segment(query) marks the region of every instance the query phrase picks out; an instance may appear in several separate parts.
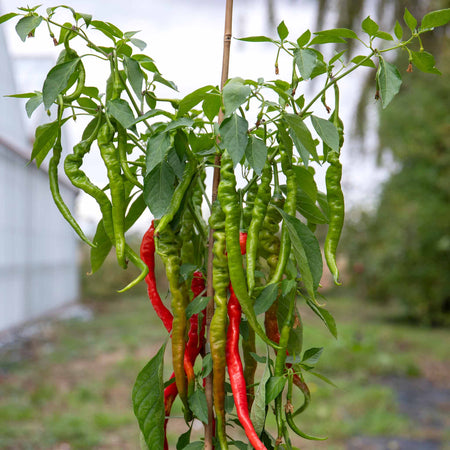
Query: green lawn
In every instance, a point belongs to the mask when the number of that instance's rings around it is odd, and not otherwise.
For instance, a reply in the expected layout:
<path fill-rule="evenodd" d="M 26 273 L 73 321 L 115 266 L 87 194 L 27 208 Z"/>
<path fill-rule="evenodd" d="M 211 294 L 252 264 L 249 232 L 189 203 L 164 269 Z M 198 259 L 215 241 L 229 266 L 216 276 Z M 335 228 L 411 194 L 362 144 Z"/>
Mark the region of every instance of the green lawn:
<path fill-rule="evenodd" d="M 139 449 L 139 435 L 131 407 L 130 394 L 135 377 L 166 337 L 166 332 L 155 317 L 147 300 L 142 296 L 122 296 L 110 302 L 103 301 L 91 303 L 95 312 L 94 319 L 88 322 L 74 321 L 61 322 L 46 328 L 45 336 L 36 340 L 23 361 L 13 362 L 7 353 L 0 356 L 0 449 Z M 304 347 L 326 347 L 316 369 L 337 384 L 335 388 L 312 376 L 307 378 L 312 394 L 312 404 L 297 420 L 300 428 L 310 434 L 329 436 L 326 442 L 296 441 L 302 449 L 344 449 L 351 437 L 400 437 L 418 440 L 444 441 L 447 423 L 433 427 L 416 421 L 402 409 L 391 380 L 406 380 L 426 382 L 425 377 L 442 389 L 446 387 L 449 364 L 447 357 L 450 331 L 441 329 L 429 330 L 389 320 L 396 314 L 392 309 L 366 304 L 350 297 L 346 298 L 333 297 L 327 302 L 338 323 L 339 341 L 334 340 L 321 323 L 303 307 L 305 331 Z M 172 420 L 169 430 L 174 449 L 177 438 L 184 429 L 182 420 Z M 174 412 L 179 415 L 180 408 L 176 403 Z"/>

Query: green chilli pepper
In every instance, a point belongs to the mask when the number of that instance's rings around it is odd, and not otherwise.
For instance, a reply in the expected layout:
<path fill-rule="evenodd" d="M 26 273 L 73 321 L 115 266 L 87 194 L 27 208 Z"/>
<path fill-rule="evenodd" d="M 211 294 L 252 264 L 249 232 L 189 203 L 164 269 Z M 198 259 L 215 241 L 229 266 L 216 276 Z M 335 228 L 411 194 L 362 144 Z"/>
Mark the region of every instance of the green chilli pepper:
<path fill-rule="evenodd" d="M 225 427 L 225 376 L 226 360 L 225 356 L 227 329 L 227 296 L 229 281 L 228 263 L 226 252 L 225 215 L 218 200 L 213 203 L 212 213 L 210 219 L 210 226 L 214 231 L 213 235 L 214 239 L 213 252 L 214 257 L 213 262 L 213 282 L 215 310 L 210 325 L 210 337 L 211 355 L 213 363 L 213 390 L 214 406 L 216 413 L 216 428 L 221 449 L 228 449 Z"/>
<path fill-rule="evenodd" d="M 325 258 L 330 271 L 333 276 L 335 284 L 340 285 L 339 278 L 339 272 L 336 261 L 336 252 L 343 226 L 345 213 L 344 198 L 341 187 L 342 166 L 339 160 L 339 153 L 330 150 L 327 155 L 327 160 L 330 164 L 326 174 L 327 199 L 329 207 L 329 224 L 324 246 Z M 344 141 L 343 123 L 339 116 L 339 90 L 336 82 L 334 86 L 335 94 L 335 109 L 333 113 L 333 122 L 337 129 L 339 134 L 339 146 L 341 149 Z"/>
<path fill-rule="evenodd" d="M 172 298 L 171 303 L 171 307 L 173 316 L 172 329 L 172 357 L 177 389 L 184 406 L 186 418 L 189 416 L 189 410 L 186 374 L 184 368 L 184 357 L 186 340 L 187 326 L 186 308 L 189 303 L 189 292 L 185 282 L 180 275 L 181 258 L 180 254 L 182 242 L 169 225 L 165 228 L 164 232 L 155 237 L 155 241 L 157 252 L 161 258 L 164 264 Z"/>
<path fill-rule="evenodd" d="M 95 137 L 95 132 L 91 137 L 75 145 L 73 149 L 73 153 L 66 156 L 64 163 L 64 169 L 67 176 L 73 185 L 94 198 L 99 206 L 103 217 L 103 224 L 107 235 L 111 242 L 115 243 L 114 235 L 113 216 L 111 203 L 104 191 L 92 183 L 85 173 L 81 169 L 83 158 L 90 149 L 92 142 Z M 125 254 L 128 259 L 141 270 L 140 275 L 128 285 L 118 292 L 123 292 L 133 287 L 143 280 L 148 272 L 148 268 L 128 245 L 125 245 Z M 100 116 L 99 125 L 101 120 Z"/>
<path fill-rule="evenodd" d="M 124 127 L 119 124 L 116 125 L 118 138 L 118 154 L 120 163 L 123 173 L 129 182 L 136 186 L 141 190 L 143 190 L 143 186 L 138 180 L 135 175 L 131 171 L 128 165 L 127 158 L 127 153 L 126 149 L 127 145 L 127 133 Z"/>
<path fill-rule="evenodd" d="M 80 238 L 86 243 L 92 247 L 96 246 L 85 235 L 80 226 L 72 215 L 67 205 L 64 201 L 60 193 L 59 187 L 58 168 L 62 152 L 61 137 L 61 128 L 59 130 L 56 142 L 53 148 L 53 154 L 50 160 L 48 169 L 50 189 L 54 201 L 58 209 L 64 218 L 71 226 Z M 58 111 L 58 117 L 62 117 L 62 108 L 59 104 Z"/>
<path fill-rule="evenodd" d="M 329 209 L 329 224 L 324 246 L 325 259 L 334 279 L 335 284 L 340 285 L 339 278 L 339 272 L 336 261 L 336 252 L 344 222 L 344 215 L 345 211 L 344 204 L 344 199 L 341 187 L 342 166 L 339 160 L 339 155 L 335 152 L 329 152 L 328 159 L 330 165 L 326 173 L 326 178 L 327 198 Z"/>
<path fill-rule="evenodd" d="M 193 156 L 187 163 L 184 170 L 181 182 L 179 183 L 174 192 L 171 199 L 168 211 L 165 214 L 160 220 L 155 230 L 156 235 L 164 231 L 164 230 L 173 219 L 175 215 L 178 211 L 187 190 L 188 189 L 194 175 L 195 175 L 197 167 L 197 161 Z"/>
<path fill-rule="evenodd" d="M 286 200 L 284 206 L 284 211 L 291 216 L 295 216 L 296 212 L 296 196 L 297 188 L 296 177 L 292 167 L 292 154 L 280 143 L 280 153 L 282 169 L 286 177 Z M 289 257 L 291 249 L 291 241 L 286 226 L 283 224 L 282 228 L 280 250 L 277 265 L 271 278 L 268 284 L 276 284 L 280 282 L 283 276 Z"/>
<path fill-rule="evenodd" d="M 241 214 L 238 195 L 236 191 L 236 182 L 232 160 L 227 151 L 223 152 L 221 162 L 221 177 L 218 189 L 218 197 L 225 215 L 226 248 L 228 255 L 228 265 L 231 282 L 242 309 L 246 316 L 250 326 L 261 339 L 267 344 L 277 349 L 277 345 L 268 339 L 263 329 L 257 320 L 253 307 L 253 300 L 248 294 L 243 266 L 239 240 L 240 228 L 240 216 Z"/>
<path fill-rule="evenodd" d="M 250 182 L 252 183 L 248 188 L 248 189 L 245 201 L 245 205 L 242 216 L 243 227 L 246 231 L 250 224 L 252 217 L 252 213 L 254 205 L 254 201 L 256 197 L 258 190 L 258 186 L 256 182 Z"/>
<path fill-rule="evenodd" d="M 287 404 L 286 402 L 285 413 L 286 421 L 291 430 L 299 436 L 305 439 L 310 440 L 318 440 L 320 441 L 328 439 L 326 438 L 318 437 L 306 434 L 298 428 L 294 421 L 294 413 L 292 412 L 293 408 L 292 403 L 292 389 L 294 382 L 293 377 L 291 372 L 288 376 L 288 386 L 286 398 Z"/>
<path fill-rule="evenodd" d="M 97 140 L 101 155 L 107 169 L 107 173 L 111 195 L 113 225 L 114 233 L 114 240 L 116 251 L 117 259 L 122 268 L 127 268 L 125 256 L 125 215 L 126 205 L 124 181 L 122 176 L 120 163 L 119 161 L 118 152 L 113 143 L 114 127 L 107 121 L 102 126 L 99 131 Z"/>
<path fill-rule="evenodd" d="M 248 230 L 246 250 L 246 259 L 247 279 L 249 294 L 251 297 L 255 286 L 255 278 L 256 262 L 259 243 L 259 232 L 263 223 L 264 219 L 271 196 L 270 184 L 272 179 L 272 168 L 270 163 L 266 161 L 261 177 L 261 182 L 259 186 L 252 211 L 252 218 Z"/>

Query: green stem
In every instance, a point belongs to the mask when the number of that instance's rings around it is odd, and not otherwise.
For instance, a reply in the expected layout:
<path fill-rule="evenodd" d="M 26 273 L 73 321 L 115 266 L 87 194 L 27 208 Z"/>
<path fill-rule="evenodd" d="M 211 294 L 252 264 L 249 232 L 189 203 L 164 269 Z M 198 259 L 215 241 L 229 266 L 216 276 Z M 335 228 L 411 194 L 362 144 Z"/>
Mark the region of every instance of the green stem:
<path fill-rule="evenodd" d="M 325 91 L 344 77 L 348 75 L 375 55 L 376 51 L 372 51 L 370 54 L 359 63 L 355 65 L 351 68 L 339 76 L 334 78 L 327 83 L 323 89 L 309 102 L 309 104 L 304 107 L 300 113 L 300 116 L 304 116 L 305 114 L 317 100 L 321 98 Z"/>

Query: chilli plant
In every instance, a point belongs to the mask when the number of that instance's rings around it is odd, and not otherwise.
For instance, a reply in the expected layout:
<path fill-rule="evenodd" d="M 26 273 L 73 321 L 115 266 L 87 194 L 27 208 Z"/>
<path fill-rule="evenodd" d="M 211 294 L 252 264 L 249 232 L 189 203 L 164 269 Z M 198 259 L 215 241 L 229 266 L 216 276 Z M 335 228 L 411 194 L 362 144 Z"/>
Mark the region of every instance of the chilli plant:
<path fill-rule="evenodd" d="M 121 268 L 133 264 L 142 272 L 122 292 L 145 280 L 152 305 L 166 328 L 172 348 L 173 376 L 163 379 L 165 343 L 138 375 L 132 393 L 134 410 L 146 446 L 152 449 L 167 449 L 166 427 L 175 397 L 180 397 L 187 431 L 179 437 L 176 449 L 247 447 L 231 425 L 243 428 L 252 449 L 293 449 L 291 433 L 313 441 L 326 438 L 308 435 L 298 424 L 298 416 L 310 405 L 311 396 L 307 382 L 311 375 L 330 382 L 314 369 L 323 348 L 302 348 L 303 323 L 302 312 L 308 307 L 318 316 L 334 337 L 338 337 L 334 319 L 317 297 L 322 273 L 322 251 L 315 233 L 317 223 L 329 226 L 323 250 L 325 260 L 336 284 L 340 284 L 336 253 L 344 219 L 340 156 L 344 142 L 344 126 L 340 118 L 339 82 L 361 66 L 373 69 L 376 96 L 385 108 L 401 88 L 401 76 L 397 67 L 385 59 L 385 55 L 401 49 L 409 54 L 408 72 L 415 67 L 423 72 L 439 73 L 432 55 L 423 49 L 421 35 L 449 22 L 450 8 L 425 14 L 420 25 L 406 8 L 404 18 L 406 33 L 397 21 L 393 35 L 383 30 L 368 16 L 362 23 L 361 35 L 343 27 L 312 33 L 308 30 L 293 40 L 284 22 L 277 27 L 278 39 L 263 36 L 245 37 L 240 41 L 273 43 L 277 76 L 279 54 L 286 53 L 292 68 L 289 80 L 226 78 L 231 33 L 231 1 L 227 3 L 223 69 L 221 86 L 207 85 L 181 98 L 162 98 L 157 90 L 163 85 L 176 93 L 176 85 L 163 77 L 152 58 L 143 53 L 146 44 L 132 32 L 123 32 L 112 23 L 96 20 L 67 6 L 54 6 L 41 15 L 38 7 L 27 7 L 0 17 L 0 23 L 17 18 L 16 31 L 23 42 L 32 37 L 39 26 L 46 28 L 54 45 L 62 47 L 55 65 L 48 72 L 41 91 L 13 96 L 25 99 L 28 116 L 42 106 L 54 120 L 37 127 L 31 157 L 38 167 L 47 157 L 50 188 L 57 207 L 81 239 L 91 247 L 92 273 L 97 271 L 113 247 Z M 63 170 L 74 186 L 94 198 L 103 216 L 92 239 L 85 235 L 59 193 L 58 171 Z M 90 118 L 78 144 L 62 159 L 61 129 L 81 115 Z M 96 186 L 83 171 L 83 158 L 90 151 L 100 152 L 108 177 L 107 186 Z M 139 255 L 127 244 L 125 234 L 147 208 L 154 218 L 143 237 Z M 85 61 L 93 57 L 110 74 L 101 86 L 86 85 Z M 163 260 L 171 296 L 170 307 L 161 300 L 154 271 L 156 253 Z M 319 49 L 328 44 L 345 44 L 351 40 L 357 41 L 363 53 L 348 61 L 345 48 L 327 60 Z M 204 441 L 189 442 L 194 418 L 205 425 Z M 326 192 L 318 191 L 314 167 L 324 166 Z M 314 78 L 319 92 L 309 97 L 304 86 Z M 56 19 L 63 8 L 72 20 L 61 23 Z M 206 173 L 213 171 L 212 191 L 205 183 Z M 312 110 L 322 102 L 324 109 L 320 116 Z"/>

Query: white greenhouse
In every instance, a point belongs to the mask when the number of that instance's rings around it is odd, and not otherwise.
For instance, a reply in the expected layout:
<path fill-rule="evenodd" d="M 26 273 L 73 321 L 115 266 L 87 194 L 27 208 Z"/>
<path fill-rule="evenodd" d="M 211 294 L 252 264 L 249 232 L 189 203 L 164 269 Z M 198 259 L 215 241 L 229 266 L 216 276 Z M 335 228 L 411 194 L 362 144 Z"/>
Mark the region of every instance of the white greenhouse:
<path fill-rule="evenodd" d="M 48 186 L 48 177 L 45 168 L 37 169 L 34 163 L 28 165 L 32 144 L 32 140 L 25 130 L 23 108 L 21 101 L 3 96 L 17 92 L 11 60 L 8 55 L 4 32 L 0 27 L 0 334 L 21 325 L 59 310 L 66 305 L 76 302 L 79 294 L 78 251 L 78 239 L 70 227 L 60 215 L 52 200 Z M 76 194 L 69 183 L 62 179 L 60 183 L 61 193 L 69 207 L 73 210 Z"/>

